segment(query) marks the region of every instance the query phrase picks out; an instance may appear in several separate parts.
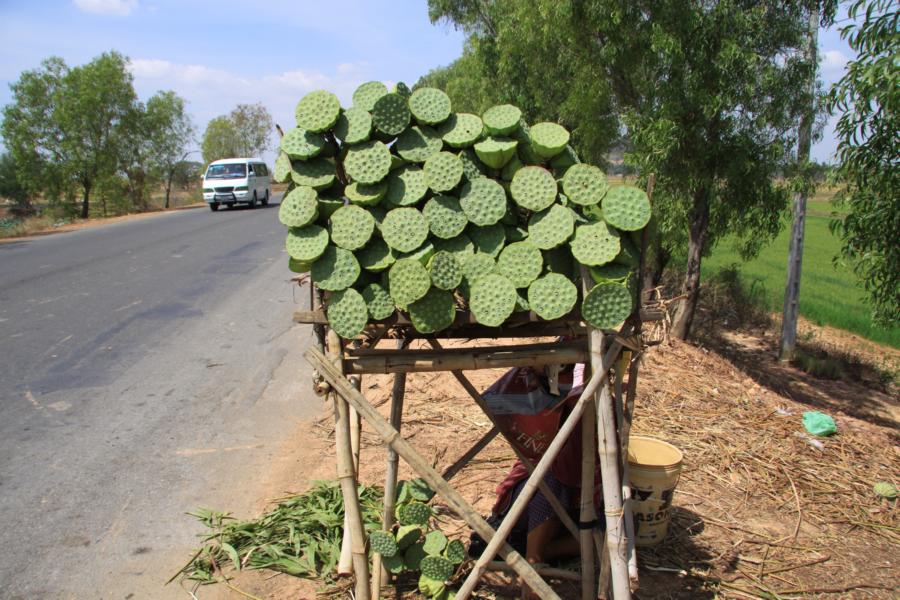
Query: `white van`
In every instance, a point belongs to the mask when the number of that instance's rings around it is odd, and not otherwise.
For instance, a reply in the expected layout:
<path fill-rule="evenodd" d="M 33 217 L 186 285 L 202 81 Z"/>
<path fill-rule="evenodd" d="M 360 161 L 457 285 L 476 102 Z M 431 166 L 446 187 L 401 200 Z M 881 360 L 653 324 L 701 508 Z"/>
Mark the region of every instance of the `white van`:
<path fill-rule="evenodd" d="M 255 208 L 258 202 L 266 207 L 271 193 L 269 172 L 266 164 L 259 158 L 228 158 L 212 162 L 204 173 L 202 188 L 203 198 L 213 212 L 223 205 L 230 207 L 243 202 L 251 208 Z"/>

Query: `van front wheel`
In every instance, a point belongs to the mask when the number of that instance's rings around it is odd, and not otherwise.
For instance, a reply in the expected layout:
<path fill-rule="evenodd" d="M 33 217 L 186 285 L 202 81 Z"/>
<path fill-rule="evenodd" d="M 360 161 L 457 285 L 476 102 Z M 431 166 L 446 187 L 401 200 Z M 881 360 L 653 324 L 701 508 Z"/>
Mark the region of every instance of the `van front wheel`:
<path fill-rule="evenodd" d="M 219 204 L 215 202 L 211 203 L 209 205 L 210 210 L 214 212 L 218 210 L 219 206 Z"/>
<path fill-rule="evenodd" d="M 251 200 L 248 205 L 249 210 L 250 209 L 254 209 L 256 207 L 257 203 L 257 199 L 256 192 L 254 192 Z"/>

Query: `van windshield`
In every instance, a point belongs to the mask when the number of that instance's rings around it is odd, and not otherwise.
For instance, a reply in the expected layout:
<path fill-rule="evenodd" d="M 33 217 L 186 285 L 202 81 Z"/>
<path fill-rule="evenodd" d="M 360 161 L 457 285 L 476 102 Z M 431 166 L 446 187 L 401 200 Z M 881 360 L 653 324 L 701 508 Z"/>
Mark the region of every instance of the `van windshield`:
<path fill-rule="evenodd" d="M 229 163 L 227 164 L 220 164 L 210 165 L 207 171 L 206 176 L 207 179 L 219 179 L 242 178 L 247 176 L 246 164 L 240 163 Z"/>

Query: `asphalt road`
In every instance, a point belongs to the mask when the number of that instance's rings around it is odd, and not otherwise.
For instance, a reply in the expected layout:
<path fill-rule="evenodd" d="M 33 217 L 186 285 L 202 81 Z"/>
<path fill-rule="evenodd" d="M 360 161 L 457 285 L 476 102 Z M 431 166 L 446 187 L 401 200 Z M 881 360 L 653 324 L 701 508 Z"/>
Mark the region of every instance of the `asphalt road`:
<path fill-rule="evenodd" d="M 300 354 L 310 338 L 307 329 L 291 326 L 291 311 L 306 305 L 306 296 L 290 284 L 283 244 L 284 233 L 274 204 L 267 209 L 219 211 L 189 210 L 0 245 L 0 549 L 0 598 L 189 598 L 181 588 L 162 584 L 187 560 L 202 528 L 184 513 L 203 505 L 246 515 L 255 506 L 280 446 L 322 405 L 311 393 Z"/>

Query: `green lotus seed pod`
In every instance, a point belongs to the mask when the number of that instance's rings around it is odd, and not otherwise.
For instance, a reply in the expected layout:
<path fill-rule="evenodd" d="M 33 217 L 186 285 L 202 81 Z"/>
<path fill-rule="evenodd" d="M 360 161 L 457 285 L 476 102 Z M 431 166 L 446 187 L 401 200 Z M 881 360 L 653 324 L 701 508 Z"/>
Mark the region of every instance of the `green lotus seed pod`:
<path fill-rule="evenodd" d="M 448 539 L 440 530 L 434 530 L 426 533 L 424 544 L 424 549 L 427 554 L 435 556 L 440 556 L 448 544 Z"/>
<path fill-rule="evenodd" d="M 559 177 L 565 176 L 569 168 L 581 162 L 578 157 L 574 149 L 571 145 L 566 145 L 563 151 L 554 157 L 550 162 L 550 166 L 557 172 Z"/>
<path fill-rule="evenodd" d="M 535 166 L 543 164 L 544 160 L 541 156 L 536 153 L 530 141 L 527 143 L 520 142 L 517 151 L 517 155 L 524 165 L 528 165 Z"/>
<path fill-rule="evenodd" d="M 387 88 L 383 83 L 376 81 L 370 81 L 359 86 L 355 91 L 352 98 L 353 106 L 366 111 L 372 111 L 378 99 L 383 96 L 389 93 Z"/>
<path fill-rule="evenodd" d="M 349 147 L 344 164 L 346 174 L 355 181 L 368 184 L 373 184 L 379 182 L 387 176 L 390 169 L 391 161 L 390 150 L 381 142 L 375 140 Z"/>
<path fill-rule="evenodd" d="M 543 257 L 539 248 L 527 241 L 507 245 L 500 254 L 497 263 L 497 271 L 508 278 L 517 288 L 524 288 L 529 286 L 541 273 L 543 269 Z"/>
<path fill-rule="evenodd" d="M 430 276 L 426 268 L 419 261 L 412 259 L 399 259 L 389 268 L 388 277 L 389 293 L 397 305 L 407 306 L 425 296 L 431 286 Z"/>
<path fill-rule="evenodd" d="M 428 188 L 424 172 L 420 167 L 413 165 L 408 165 L 391 172 L 387 177 L 388 189 L 384 199 L 385 203 L 397 207 L 415 205 L 425 197 L 428 192 Z"/>
<path fill-rule="evenodd" d="M 463 185 L 460 195 L 460 204 L 469 221 L 477 225 L 483 226 L 492 225 L 500 221 L 506 213 L 507 209 L 506 193 L 501 185 L 491 178 L 479 178 L 467 182 Z"/>
<path fill-rule="evenodd" d="M 396 538 L 398 545 L 401 549 L 407 549 L 417 542 L 421 537 L 422 533 L 420 528 L 416 525 L 409 525 L 405 526 L 400 526 L 397 531 Z M 408 560 L 408 556 L 404 557 L 411 569 L 418 569 L 418 562 L 413 566 Z"/>
<path fill-rule="evenodd" d="M 291 128 L 282 138 L 280 144 L 280 149 L 292 159 L 304 160 L 308 160 L 316 156 L 321 153 L 326 143 L 323 135 L 300 128 Z"/>
<path fill-rule="evenodd" d="M 342 198 L 330 196 L 331 189 L 324 193 L 328 195 L 320 194 L 318 198 L 318 207 L 319 219 L 324 222 L 328 220 L 335 211 L 345 205 Z"/>
<path fill-rule="evenodd" d="M 470 238 L 465 234 L 461 234 L 453 238 L 445 239 L 435 238 L 433 241 L 436 251 L 446 251 L 454 254 L 462 263 L 463 257 L 474 254 L 474 245 Z"/>
<path fill-rule="evenodd" d="M 382 562 L 383 567 L 389 572 L 393 574 L 399 574 L 407 570 L 407 566 L 404 561 L 403 557 L 399 555 L 397 555 L 390 557 L 383 557 Z"/>
<path fill-rule="evenodd" d="M 337 97 L 329 91 L 318 90 L 306 94 L 298 103 L 295 110 L 295 114 L 298 127 L 317 133 L 327 131 L 336 123 L 341 111 L 340 103 Z"/>
<path fill-rule="evenodd" d="M 441 90 L 434 88 L 423 87 L 416 90 L 412 93 L 409 99 L 409 107 L 418 122 L 433 125 L 441 123 L 449 117 L 451 112 L 451 102 L 449 97 Z"/>
<path fill-rule="evenodd" d="M 528 239 L 529 235 L 528 231 L 520 227 L 505 225 L 506 235 L 506 239 L 508 243 L 512 243 L 521 241 Z"/>
<path fill-rule="evenodd" d="M 402 96 L 407 99 L 411 96 L 411 90 L 405 83 L 401 81 L 396 83 L 394 87 L 393 92 Z"/>
<path fill-rule="evenodd" d="M 326 315 L 331 329 L 344 339 L 350 339 L 362 333 L 368 321 L 368 311 L 363 297 L 354 289 L 349 288 L 331 293 L 326 310 Z"/>
<path fill-rule="evenodd" d="M 288 267 L 292 272 L 299 273 L 308 273 L 311 267 L 311 263 L 309 262 L 298 261 L 292 257 L 289 257 Z"/>
<path fill-rule="evenodd" d="M 465 560 L 467 553 L 465 546 L 462 541 L 455 539 L 449 541 L 444 551 L 444 555 L 452 564 L 457 565 L 461 563 Z"/>
<path fill-rule="evenodd" d="M 531 308 L 537 315 L 546 320 L 558 319 L 567 314 L 574 308 L 578 298 L 578 292 L 574 283 L 565 276 L 557 273 L 549 273 L 533 281 L 528 290 L 528 301 Z"/>
<path fill-rule="evenodd" d="M 439 193 L 449 191 L 456 187 L 461 181 L 464 169 L 461 159 L 455 154 L 443 151 L 432 155 L 426 160 L 423 167 L 427 184 L 429 188 Z"/>
<path fill-rule="evenodd" d="M 286 241 L 286 249 L 291 258 L 306 263 L 310 263 L 320 258 L 326 250 L 328 246 L 329 238 L 328 232 L 323 228 L 316 225 L 308 225 L 301 228 L 291 228 L 288 233 Z"/>
<path fill-rule="evenodd" d="M 398 135 L 406 129 L 410 122 L 411 116 L 406 99 L 398 94 L 390 93 L 378 98 L 372 111 L 372 120 L 376 130 L 388 135 L 393 136 Z"/>
<path fill-rule="evenodd" d="M 519 126 L 522 114 L 520 109 L 514 105 L 506 104 L 494 106 L 486 110 L 483 115 L 484 126 L 491 135 L 507 135 L 513 133 Z"/>
<path fill-rule="evenodd" d="M 355 144 L 364 142 L 368 140 L 371 134 L 373 124 L 372 117 L 368 111 L 358 107 L 352 107 L 343 111 L 334 127 L 334 135 L 345 144 Z"/>
<path fill-rule="evenodd" d="M 362 206 L 373 206 L 378 204 L 384 197 L 388 190 L 388 181 L 384 180 L 374 184 L 364 184 L 357 182 L 353 182 L 345 188 L 345 194 L 348 200 L 355 204 Z"/>
<path fill-rule="evenodd" d="M 424 244 L 412 252 L 402 254 L 397 258 L 407 258 L 416 260 L 427 267 L 428 262 L 435 253 L 436 251 L 433 243 L 427 240 L 426 240 Z"/>
<path fill-rule="evenodd" d="M 892 483 L 885 481 L 880 481 L 873 485 L 873 490 L 876 495 L 891 500 L 897 498 L 898 494 L 898 490 Z"/>
<path fill-rule="evenodd" d="M 354 284 L 360 273 L 359 265 L 355 257 L 350 251 L 334 246 L 328 246 L 320 258 L 313 263 L 311 269 L 311 277 L 320 289 L 328 291 L 339 291 L 347 288 Z"/>
<path fill-rule="evenodd" d="M 543 252 L 546 272 L 559 273 L 568 277 L 574 275 L 576 271 L 574 260 L 569 246 L 562 246 Z"/>
<path fill-rule="evenodd" d="M 595 266 L 589 267 L 590 274 L 595 283 L 614 283 L 625 284 L 634 273 L 630 266 L 616 263 L 609 263 L 602 266 Z"/>
<path fill-rule="evenodd" d="M 444 251 L 434 253 L 428 264 L 429 273 L 433 284 L 436 288 L 443 290 L 453 290 L 458 286 L 462 279 L 463 273 L 459 262 L 454 254 Z"/>
<path fill-rule="evenodd" d="M 395 261 L 397 257 L 394 251 L 381 239 L 373 236 L 365 247 L 357 251 L 356 255 L 361 268 L 371 272 L 380 272 L 390 267 Z"/>
<path fill-rule="evenodd" d="M 422 502 L 428 502 L 434 497 L 435 493 L 429 486 L 425 480 L 421 478 L 416 478 L 407 482 L 407 487 L 411 498 Z"/>
<path fill-rule="evenodd" d="M 395 497 L 395 506 L 399 509 L 399 505 L 407 503 L 412 499 L 409 488 L 409 482 L 406 480 L 401 480 L 397 482 Z"/>
<path fill-rule="evenodd" d="M 626 286 L 618 284 L 598 284 L 586 294 L 582 304 L 582 317 L 589 324 L 598 329 L 613 329 L 621 323 L 631 314 L 633 307 L 632 295 Z"/>
<path fill-rule="evenodd" d="M 292 167 L 290 157 L 283 151 L 279 151 L 278 155 L 275 161 L 273 175 L 273 180 L 278 183 L 288 183 L 291 179 L 291 173 Z"/>
<path fill-rule="evenodd" d="M 464 170 L 463 178 L 469 181 L 474 179 L 486 176 L 487 172 L 487 167 L 478 158 L 473 149 L 467 148 L 460 151 L 458 155 L 463 164 Z"/>
<path fill-rule="evenodd" d="M 393 300 L 385 287 L 378 283 L 369 283 L 362 291 L 362 296 L 366 304 L 369 315 L 372 320 L 381 320 L 386 319 L 394 313 L 395 308 Z"/>
<path fill-rule="evenodd" d="M 293 163 L 293 168 L 291 175 L 293 182 L 298 186 L 307 186 L 318 190 L 322 190 L 329 187 L 334 183 L 336 178 L 334 165 L 326 159 L 318 158 L 305 161 L 297 161 Z"/>
<path fill-rule="evenodd" d="M 429 555 L 424 551 L 424 543 L 415 543 L 407 548 L 404 554 L 404 560 L 410 570 L 416 571 L 420 569 L 421 561 L 424 558 Z"/>
<path fill-rule="evenodd" d="M 482 134 L 484 127 L 481 118 L 476 115 L 468 113 L 454 113 L 438 128 L 438 132 L 445 143 L 454 148 L 462 148 L 471 146 L 479 140 Z"/>
<path fill-rule="evenodd" d="M 398 520 L 401 525 L 415 525 L 422 526 L 427 524 L 432 515 L 431 508 L 426 504 L 416 501 L 412 501 L 398 506 Z"/>
<path fill-rule="evenodd" d="M 550 122 L 541 122 L 530 127 L 530 136 L 532 149 L 540 156 L 546 159 L 552 158 L 564 150 L 570 139 L 570 134 L 565 128 L 558 124 Z"/>
<path fill-rule="evenodd" d="M 639 188 L 631 186 L 613 186 L 602 199 L 602 211 L 604 220 L 611 225 L 623 231 L 634 231 L 642 229 L 649 221 L 651 214 L 651 208 L 649 199 L 646 193 Z"/>
<path fill-rule="evenodd" d="M 603 222 L 597 222 L 576 227 L 574 236 L 570 242 L 572 253 L 576 260 L 583 265 L 593 265 L 597 266 L 605 264 L 613 260 L 619 252 L 621 246 L 619 233 L 610 228 Z"/>
<path fill-rule="evenodd" d="M 500 326 L 513 312 L 516 305 L 516 299 L 517 295 L 515 287 L 511 281 L 502 275 L 492 273 L 479 278 L 471 284 L 471 292 L 469 301 L 470 309 L 477 322 L 487 326 Z"/>
<path fill-rule="evenodd" d="M 547 250 L 564 244 L 572 235 L 574 231 L 574 218 L 572 212 L 567 208 L 558 204 L 554 204 L 549 209 L 533 214 L 529 220 L 528 229 L 528 240 L 540 249 Z"/>
<path fill-rule="evenodd" d="M 517 289 L 516 305 L 513 312 L 527 312 L 531 310 L 530 304 L 527 298 L 527 290 Z"/>
<path fill-rule="evenodd" d="M 364 247 L 371 237 L 374 229 L 374 219 L 368 211 L 361 207 L 353 205 L 347 205 L 335 211 L 331 218 L 331 238 L 334 244 L 348 250 L 356 250 Z"/>
<path fill-rule="evenodd" d="M 442 580 L 437 580 L 429 577 L 422 573 L 419 578 L 418 585 L 419 591 L 427 598 L 433 598 L 444 592 L 445 586 Z"/>
<path fill-rule="evenodd" d="M 454 565 L 444 557 L 429 555 L 422 559 L 420 566 L 421 574 L 433 580 L 440 581 L 445 581 L 451 578 L 455 570 Z"/>
<path fill-rule="evenodd" d="M 483 253 L 495 258 L 500 254 L 506 242 L 506 227 L 498 223 L 496 224 L 482 227 L 476 226 L 470 226 L 467 231 L 475 246 L 476 253 Z"/>
<path fill-rule="evenodd" d="M 397 151 L 402 158 L 409 162 L 424 163 L 427 159 L 441 151 L 443 145 L 440 134 L 430 127 L 422 125 L 408 128 L 400 134 L 395 145 Z"/>
<path fill-rule="evenodd" d="M 391 533 L 383 531 L 373 531 L 369 536 L 369 545 L 372 552 L 381 554 L 383 558 L 387 558 L 396 556 L 399 548 L 394 537 Z"/>
<path fill-rule="evenodd" d="M 406 160 L 396 155 L 391 154 L 391 162 L 390 171 L 392 171 L 408 164 L 410 164 Z"/>
<path fill-rule="evenodd" d="M 629 240 L 627 236 L 620 236 L 620 252 L 614 257 L 613 261 L 617 263 L 626 265 L 632 268 L 638 268 L 640 264 L 640 252 L 634 244 Z"/>
<path fill-rule="evenodd" d="M 470 255 L 465 255 L 462 261 L 463 276 L 470 284 L 475 282 L 479 278 L 490 273 L 495 272 L 496 264 L 495 260 L 489 254 L 477 253 Z"/>
<path fill-rule="evenodd" d="M 540 211 L 549 207 L 556 199 L 558 191 L 556 180 L 548 170 L 537 166 L 528 166 L 521 169 L 516 172 L 510 184 L 510 193 L 514 201 L 523 208 L 533 211 Z"/>
<path fill-rule="evenodd" d="M 429 229 L 428 222 L 420 211 L 411 207 L 401 207 L 388 211 L 381 225 L 382 237 L 391 248 L 401 252 L 412 252 L 421 246 L 427 238 Z"/>
<path fill-rule="evenodd" d="M 427 334 L 443 330 L 452 325 L 456 314 L 454 298 L 451 292 L 435 288 L 431 288 L 423 298 L 409 304 L 408 308 L 409 316 L 414 328 L 420 333 Z"/>
<path fill-rule="evenodd" d="M 600 169 L 595 166 L 581 163 L 573 166 L 567 171 L 562 184 L 563 190 L 569 200 L 577 205 L 588 206 L 595 205 L 601 201 L 610 188 L 605 175 Z"/>
<path fill-rule="evenodd" d="M 289 227 L 303 227 L 313 222 L 318 217 L 318 199 L 315 190 L 309 187 L 300 186 L 293 189 L 285 195 L 279 207 L 279 219 L 282 224 Z"/>
<path fill-rule="evenodd" d="M 431 233 L 439 238 L 448 239 L 456 236 L 463 232 L 467 224 L 468 220 L 457 199 L 451 196 L 439 195 L 427 201 L 423 209 L 423 213 L 428 222 Z"/>
<path fill-rule="evenodd" d="M 477 156 L 484 164 L 494 169 L 502 169 L 505 164 L 516 154 L 516 147 L 518 143 L 515 139 L 491 136 L 475 144 L 474 149 Z"/>
<path fill-rule="evenodd" d="M 524 165 L 518 157 L 517 155 L 514 155 L 504 167 L 501 172 L 501 176 L 503 180 L 511 182 L 518 171 L 524 167 Z"/>

